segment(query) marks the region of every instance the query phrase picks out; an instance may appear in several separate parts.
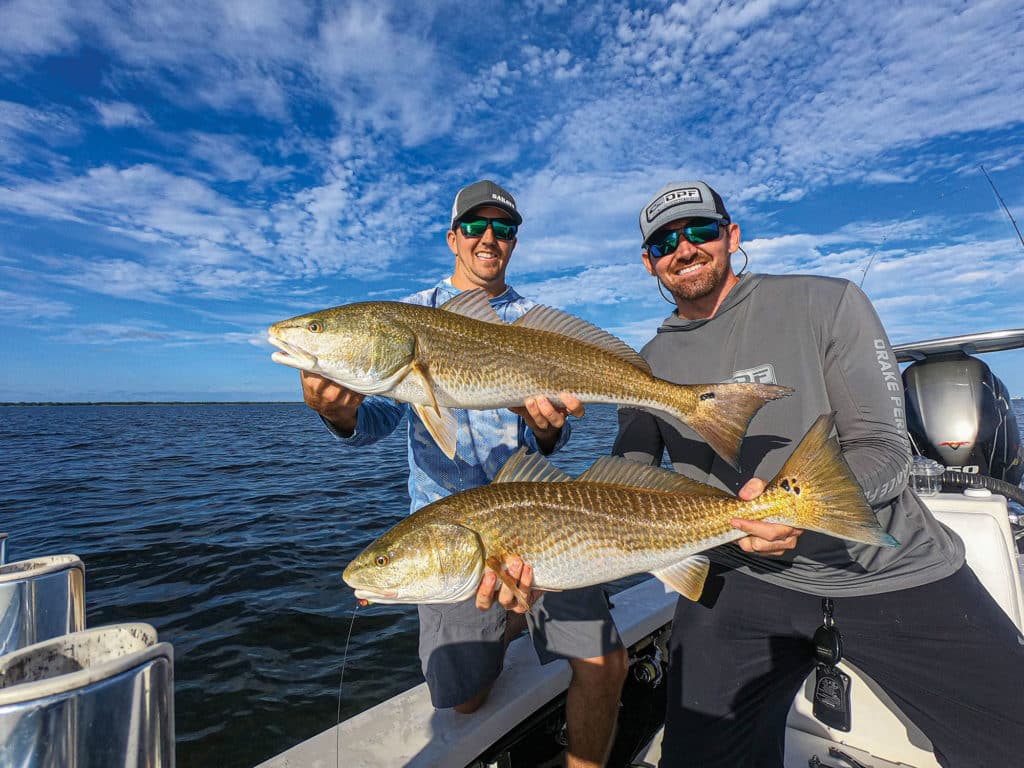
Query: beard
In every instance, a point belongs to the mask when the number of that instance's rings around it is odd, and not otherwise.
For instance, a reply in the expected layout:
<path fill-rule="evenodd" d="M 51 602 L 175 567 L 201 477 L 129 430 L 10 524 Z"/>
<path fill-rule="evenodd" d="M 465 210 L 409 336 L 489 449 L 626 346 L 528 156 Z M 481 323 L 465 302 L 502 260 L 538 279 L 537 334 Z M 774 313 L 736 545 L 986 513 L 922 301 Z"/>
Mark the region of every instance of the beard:
<path fill-rule="evenodd" d="M 700 262 L 710 267 L 694 277 L 679 278 L 673 275 L 667 275 L 668 280 L 662 280 L 672 295 L 680 300 L 691 301 L 701 299 L 711 294 L 725 282 L 728 270 L 728 262 L 717 264 L 713 259 L 706 262 Z"/>

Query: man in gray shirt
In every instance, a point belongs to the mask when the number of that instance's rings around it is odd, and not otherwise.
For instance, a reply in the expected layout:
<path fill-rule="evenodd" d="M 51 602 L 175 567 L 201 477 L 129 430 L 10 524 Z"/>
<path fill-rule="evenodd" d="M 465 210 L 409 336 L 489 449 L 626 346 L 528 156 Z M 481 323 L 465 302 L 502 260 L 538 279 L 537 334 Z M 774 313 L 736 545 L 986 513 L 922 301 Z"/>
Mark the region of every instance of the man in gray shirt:
<path fill-rule="evenodd" d="M 740 247 L 740 226 L 732 223 L 721 196 L 702 181 L 670 183 L 640 212 L 644 266 L 671 295 L 677 307 L 642 351 L 656 376 L 681 383 L 701 381 L 755 381 L 792 386 L 796 395 L 763 408 L 750 423 L 737 472 L 691 433 L 681 432 L 645 410 L 622 408 L 614 454 L 657 466 L 666 449 L 676 471 L 751 500 L 780 469 L 813 420 L 832 412 L 843 454 L 885 530 L 901 544 L 893 548 L 864 545 L 771 523 L 737 520 L 732 524 L 749 536 L 709 552 L 713 567 L 701 601 L 678 603 L 670 647 L 672 664 L 661 766 L 782 766 L 786 714 L 798 689 L 815 666 L 812 638 L 817 628 L 833 621 L 842 634 L 845 657 L 875 680 L 932 741 L 942 766 L 1009 765 L 1024 759 L 1024 720 L 1019 703 L 1024 687 L 1024 639 L 965 564 L 963 543 L 937 521 L 907 485 L 910 457 L 899 368 L 884 330 L 867 297 L 849 281 L 811 276 L 736 275 L 729 257 Z"/>

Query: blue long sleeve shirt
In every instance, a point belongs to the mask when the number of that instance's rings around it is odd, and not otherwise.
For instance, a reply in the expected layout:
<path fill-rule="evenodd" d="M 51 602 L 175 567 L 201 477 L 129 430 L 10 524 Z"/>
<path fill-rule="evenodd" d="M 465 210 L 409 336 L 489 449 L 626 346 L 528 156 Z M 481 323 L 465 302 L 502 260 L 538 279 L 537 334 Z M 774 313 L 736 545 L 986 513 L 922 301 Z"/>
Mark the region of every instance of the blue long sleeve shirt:
<path fill-rule="evenodd" d="M 408 461 L 410 469 L 408 485 L 412 512 L 443 497 L 468 489 L 488 484 L 511 455 L 524 444 L 531 451 L 539 450 L 536 438 L 523 419 L 509 410 L 454 410 L 458 423 L 456 454 L 451 460 L 441 451 L 423 424 L 406 403 L 396 402 L 386 397 L 370 396 L 363 401 L 358 410 L 356 427 L 351 436 L 343 436 L 325 421 L 328 427 L 345 446 L 358 447 L 372 444 L 393 433 L 405 416 L 408 421 Z M 503 293 L 489 301 L 502 320 L 511 324 L 536 304 L 523 297 L 510 287 Z M 432 288 L 416 293 L 405 302 L 437 308 L 461 292 L 446 278 Z M 570 424 L 565 422 L 554 448 L 555 452 L 568 441 L 571 430 Z"/>

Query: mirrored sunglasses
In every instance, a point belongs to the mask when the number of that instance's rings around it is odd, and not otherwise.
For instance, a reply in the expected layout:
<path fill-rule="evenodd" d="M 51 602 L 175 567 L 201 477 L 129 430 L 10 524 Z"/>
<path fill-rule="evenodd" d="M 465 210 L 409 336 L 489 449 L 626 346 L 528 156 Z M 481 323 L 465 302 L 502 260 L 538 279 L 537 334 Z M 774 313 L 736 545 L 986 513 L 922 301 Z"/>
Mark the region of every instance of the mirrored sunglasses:
<path fill-rule="evenodd" d="M 667 231 L 648 243 L 647 250 L 651 258 L 658 258 L 673 253 L 679 246 L 681 236 L 690 243 L 696 245 L 703 244 L 717 240 L 727 222 L 712 221 L 690 224 L 678 230 Z"/>
<path fill-rule="evenodd" d="M 491 226 L 496 239 L 507 241 L 513 239 L 517 232 L 517 226 L 507 219 L 474 218 L 459 221 L 459 227 L 466 238 L 479 238 L 483 236 L 488 226 Z"/>

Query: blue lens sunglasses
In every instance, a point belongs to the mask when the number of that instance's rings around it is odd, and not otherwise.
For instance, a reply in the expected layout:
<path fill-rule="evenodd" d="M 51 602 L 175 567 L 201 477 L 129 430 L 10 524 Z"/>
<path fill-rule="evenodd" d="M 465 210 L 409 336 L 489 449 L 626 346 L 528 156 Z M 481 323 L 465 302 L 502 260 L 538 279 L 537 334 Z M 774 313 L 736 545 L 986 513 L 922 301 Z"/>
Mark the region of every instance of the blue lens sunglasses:
<path fill-rule="evenodd" d="M 721 236 L 723 225 L 727 228 L 729 221 L 712 221 L 687 225 L 681 229 L 667 231 L 657 240 L 653 240 L 647 244 L 648 255 L 653 258 L 658 258 L 673 253 L 679 247 L 681 235 L 688 242 L 695 245 L 703 244 L 717 240 Z"/>

